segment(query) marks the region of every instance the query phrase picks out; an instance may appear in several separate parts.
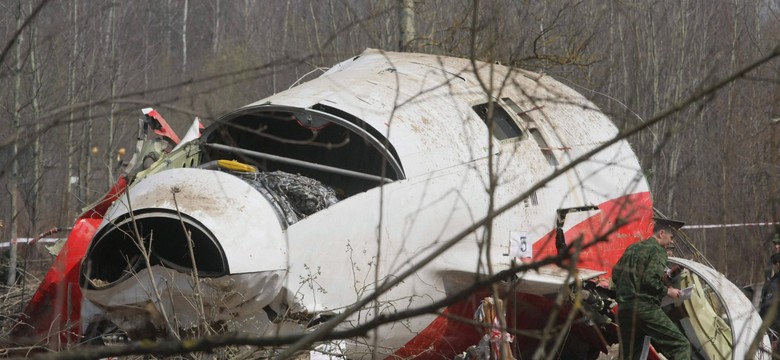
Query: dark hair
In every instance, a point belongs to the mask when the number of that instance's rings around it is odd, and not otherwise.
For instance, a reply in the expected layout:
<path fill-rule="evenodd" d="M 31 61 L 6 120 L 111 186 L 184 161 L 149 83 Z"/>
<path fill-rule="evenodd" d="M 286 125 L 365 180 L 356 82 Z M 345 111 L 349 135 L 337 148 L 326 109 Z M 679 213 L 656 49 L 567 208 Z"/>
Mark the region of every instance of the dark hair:
<path fill-rule="evenodd" d="M 662 230 L 666 230 L 668 232 L 672 232 L 672 227 L 667 224 L 658 222 L 656 222 L 654 226 L 653 233 L 657 233 Z"/>
<path fill-rule="evenodd" d="M 780 263 L 780 253 L 776 253 L 771 256 L 770 260 L 772 264 Z"/>
<path fill-rule="evenodd" d="M 654 221 L 653 233 L 656 233 L 662 230 L 665 230 L 672 233 L 676 230 L 680 230 L 684 225 L 685 223 L 681 221 L 654 217 L 653 219 Z"/>

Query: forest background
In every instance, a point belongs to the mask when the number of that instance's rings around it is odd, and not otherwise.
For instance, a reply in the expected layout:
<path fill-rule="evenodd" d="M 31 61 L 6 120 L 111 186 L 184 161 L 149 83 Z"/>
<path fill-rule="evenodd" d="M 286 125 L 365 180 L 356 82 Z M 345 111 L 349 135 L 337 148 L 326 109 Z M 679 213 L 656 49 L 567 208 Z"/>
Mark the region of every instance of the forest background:
<path fill-rule="evenodd" d="M 581 92 L 607 113 L 620 128 L 633 127 L 751 62 L 776 51 L 780 45 L 780 0 L 651 1 L 391 0 L 363 1 L 331 0 L 208 0 L 60 1 L 2 0 L 0 71 L 0 207 L 0 241 L 33 236 L 53 226 L 69 226 L 82 207 L 100 198 L 115 180 L 122 156 L 132 155 L 141 107 L 156 108 L 181 135 L 197 115 L 207 126 L 224 113 L 319 75 L 329 66 L 361 53 L 366 48 L 470 57 L 545 73 Z M 780 60 L 775 59 L 629 139 L 639 157 L 650 184 L 656 208 L 664 215 L 698 225 L 780 222 Z M 686 234 L 718 270 L 741 285 L 763 280 L 775 226 L 738 226 L 687 230 Z M 51 259 L 37 254 L 27 265 L 49 266 Z"/>

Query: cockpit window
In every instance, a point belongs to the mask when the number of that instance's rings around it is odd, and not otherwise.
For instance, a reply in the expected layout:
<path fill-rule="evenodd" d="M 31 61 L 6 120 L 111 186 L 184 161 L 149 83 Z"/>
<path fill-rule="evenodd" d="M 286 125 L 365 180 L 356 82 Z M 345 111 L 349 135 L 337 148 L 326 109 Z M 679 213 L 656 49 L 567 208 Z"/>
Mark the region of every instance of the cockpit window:
<path fill-rule="evenodd" d="M 499 140 L 503 140 L 520 137 L 522 133 L 521 129 L 499 103 L 495 102 L 493 105 L 492 119 L 489 118 L 489 104 L 487 103 L 473 106 L 472 108 L 490 129 L 495 138 Z"/>
<path fill-rule="evenodd" d="M 222 159 L 234 159 L 253 166 L 263 172 L 281 172 L 301 175 L 318 181 L 334 190 L 339 200 L 392 181 L 403 179 L 403 171 L 393 148 L 379 133 L 366 130 L 369 126 L 356 118 L 345 119 L 342 113 L 335 114 L 322 107 L 304 109 L 267 105 L 245 109 L 220 120 L 223 124 L 204 136 L 206 140 L 204 162 Z"/>

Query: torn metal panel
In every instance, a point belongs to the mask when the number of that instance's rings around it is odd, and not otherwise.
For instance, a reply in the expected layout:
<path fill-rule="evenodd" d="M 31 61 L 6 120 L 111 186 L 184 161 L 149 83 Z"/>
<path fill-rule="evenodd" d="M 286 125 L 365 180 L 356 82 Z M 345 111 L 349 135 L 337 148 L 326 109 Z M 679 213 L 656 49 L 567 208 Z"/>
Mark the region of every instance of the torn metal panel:
<path fill-rule="evenodd" d="M 220 325 L 233 324 L 235 330 L 257 335 L 311 330 L 315 325 L 330 330 L 336 318 L 341 329 L 351 329 L 377 317 L 434 305 L 453 293 L 521 262 L 566 255 L 576 238 L 591 247 L 577 255 L 578 277 L 569 277 L 568 271 L 550 266 L 520 275 L 507 321 L 517 328 L 518 358 L 531 357 L 539 339 L 522 334 L 535 334 L 557 304 L 547 295 L 583 281 L 596 287 L 608 281 L 612 267 L 627 246 L 649 235 L 653 203 L 638 159 L 625 141 L 619 141 L 583 164 L 550 181 L 546 177 L 577 156 L 595 149 L 617 133 L 617 128 L 585 98 L 550 77 L 472 60 L 420 54 L 392 53 L 369 49 L 317 78 L 224 115 L 197 138 L 195 129 L 184 139 L 194 139 L 168 152 L 166 138 L 139 142 L 140 159 L 158 155 L 152 165 L 137 161 L 128 172 L 129 190 L 107 211 L 95 213 L 104 218 L 82 262 L 80 285 L 90 301 L 91 323 L 118 322 L 134 337 L 154 336 L 159 331 L 185 331 L 203 322 L 223 330 Z M 380 326 L 366 338 L 344 340 L 346 357 L 378 356 L 451 358 L 480 339 L 478 330 L 450 319 L 473 317 L 476 301 L 467 299 L 430 314 Z M 562 356 L 606 351 L 605 341 L 612 342 L 617 338 L 601 288 L 585 293 L 599 319 L 576 318 Z M 504 110 L 502 122 L 512 135 L 501 141 L 491 134 L 489 114 L 478 114 L 490 102 Z M 372 302 L 346 311 L 385 284 L 392 284 Z M 477 78 L 508 86 L 486 95 Z M 561 209 L 585 209 L 579 213 L 555 223 Z M 555 326 L 568 324 L 561 318 Z"/>
<path fill-rule="evenodd" d="M 179 143 L 174 147 L 172 151 L 175 151 L 185 144 L 186 144 L 200 137 L 204 127 L 199 118 L 197 116 Z"/>
<path fill-rule="evenodd" d="M 83 326 L 105 319 L 115 324 L 125 331 L 131 339 L 138 339 L 166 337 L 172 325 L 176 331 L 184 331 L 205 325 L 212 326 L 219 324 L 227 331 L 249 327 L 253 330 L 262 333 L 272 325 L 263 309 L 280 294 L 284 281 L 285 270 L 264 271 L 223 276 L 215 278 L 200 278 L 158 265 L 144 268 L 133 274 L 131 281 L 122 281 L 109 288 L 84 289 L 84 295 L 97 310 L 83 315 Z"/>
<path fill-rule="evenodd" d="M 691 327 L 700 328 L 697 322 L 708 323 L 717 321 L 727 328 L 724 334 L 729 337 L 727 353 L 717 353 L 715 348 L 702 350 L 701 356 L 714 356 L 713 359 L 725 356 L 734 359 L 744 359 L 748 353 L 749 348 L 756 337 L 760 335 L 758 351 L 754 354 L 754 359 L 770 359 L 772 354 L 768 336 L 757 333 L 761 326 L 762 320 L 749 300 L 736 285 L 731 282 L 722 274 L 712 268 L 697 262 L 680 258 L 669 258 L 670 263 L 679 265 L 695 274 L 700 280 L 699 285 L 703 284 L 707 287 L 695 289 L 699 292 L 705 291 L 715 297 L 715 299 L 703 299 L 701 307 L 708 309 L 698 309 L 692 307 L 695 303 L 686 301 L 685 305 L 690 316 L 692 325 L 683 326 L 692 344 L 707 344 L 716 338 L 711 334 L 701 338 L 693 338 L 698 335 L 705 335 L 706 331 L 695 332 Z M 725 314 L 723 318 L 713 319 L 711 314 L 720 315 L 708 310 L 714 306 Z M 718 305 L 707 305 L 714 301 Z M 702 317 L 697 319 L 697 314 Z"/>
<path fill-rule="evenodd" d="M 580 268 L 577 271 L 577 276 L 573 275 L 569 269 L 562 268 L 556 265 L 548 265 L 540 268 L 536 271 L 530 271 L 517 275 L 517 285 L 515 289 L 520 292 L 538 295 L 545 295 L 554 294 L 566 288 L 574 282 L 588 280 L 604 274 L 607 272 Z"/>

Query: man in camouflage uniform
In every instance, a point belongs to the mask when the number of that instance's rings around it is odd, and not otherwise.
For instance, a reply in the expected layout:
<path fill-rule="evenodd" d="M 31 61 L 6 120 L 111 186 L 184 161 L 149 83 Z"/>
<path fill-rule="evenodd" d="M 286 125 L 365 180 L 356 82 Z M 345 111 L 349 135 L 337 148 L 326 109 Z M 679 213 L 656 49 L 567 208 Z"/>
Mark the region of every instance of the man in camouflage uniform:
<path fill-rule="evenodd" d="M 774 264 L 770 258 L 770 261 L 764 272 L 765 274 L 764 282 L 761 291 L 761 299 L 760 308 L 764 308 L 765 299 L 769 296 L 770 286 L 773 282 L 773 278 L 777 273 Z M 772 257 L 776 254 L 780 254 L 780 233 L 775 233 L 771 241 L 772 245 Z M 763 312 L 762 315 L 763 318 Z"/>
<path fill-rule="evenodd" d="M 640 359 L 643 342 L 646 335 L 651 337 L 653 346 L 666 357 L 673 360 L 691 359 L 690 343 L 660 307 L 661 299 L 666 295 L 672 298 L 679 298 L 680 290 L 666 285 L 663 280 L 664 273 L 667 263 L 667 256 L 664 247 L 672 243 L 674 235 L 673 231 L 679 229 L 684 223 L 677 221 L 656 218 L 652 237 L 629 246 L 613 269 L 612 279 L 616 288 L 618 307 L 618 323 L 620 330 L 622 359 Z"/>
<path fill-rule="evenodd" d="M 762 318 L 765 318 L 768 314 L 770 309 L 773 305 L 774 302 L 780 301 L 780 253 L 776 253 L 771 256 L 770 261 L 773 268 L 773 276 L 769 278 L 765 287 L 767 291 L 763 298 L 759 308 L 759 313 Z M 780 331 L 780 312 L 776 312 L 774 319 L 770 326 L 774 331 Z"/>
<path fill-rule="evenodd" d="M 777 233 L 773 236 L 772 241 L 773 249 L 773 253 L 780 253 L 780 233 Z"/>
<path fill-rule="evenodd" d="M 772 266 L 773 275 L 765 282 L 762 298 L 759 309 L 759 314 L 764 321 L 767 321 L 767 317 L 771 315 L 770 325 L 769 328 L 775 332 L 780 332 L 780 307 L 775 303 L 780 302 L 780 253 L 773 253 L 770 259 Z M 772 337 L 771 346 L 774 354 L 778 355 L 780 350 L 778 347 L 778 340 Z"/>

